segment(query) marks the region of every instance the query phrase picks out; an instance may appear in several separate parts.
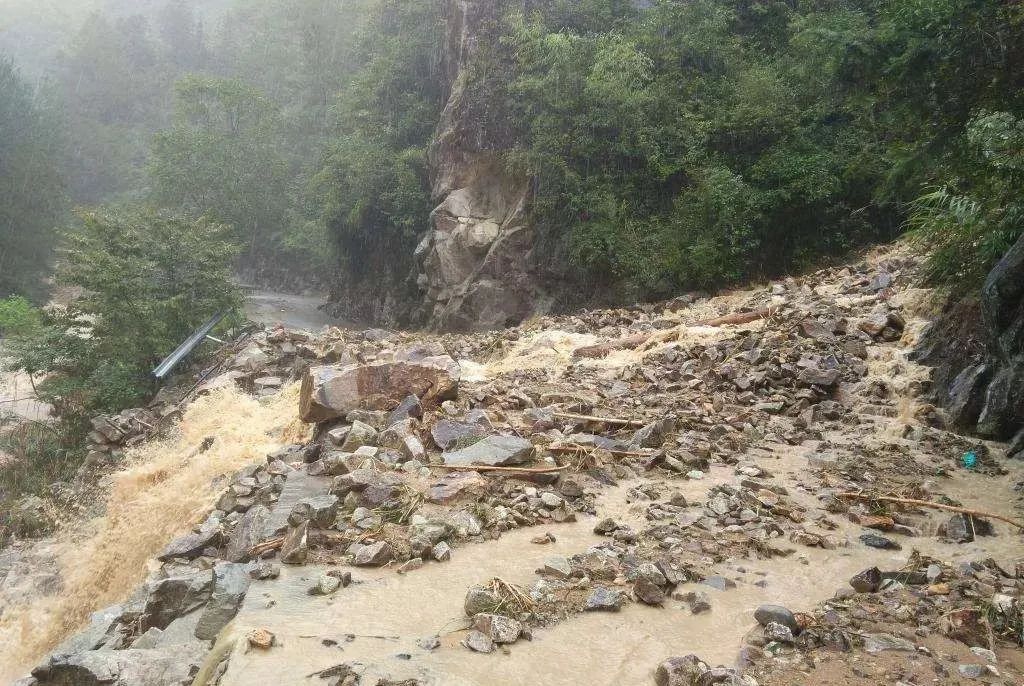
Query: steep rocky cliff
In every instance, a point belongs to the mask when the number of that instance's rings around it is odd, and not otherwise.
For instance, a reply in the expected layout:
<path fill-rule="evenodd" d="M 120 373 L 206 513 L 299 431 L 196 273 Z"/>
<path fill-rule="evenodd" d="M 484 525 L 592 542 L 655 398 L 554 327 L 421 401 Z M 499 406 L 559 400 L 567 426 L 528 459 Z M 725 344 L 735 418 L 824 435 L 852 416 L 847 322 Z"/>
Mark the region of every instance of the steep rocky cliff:
<path fill-rule="evenodd" d="M 990 272 L 982 289 L 980 300 L 967 300 L 952 304 L 927 337 L 922 353 L 923 360 L 938 367 L 936 379 L 936 397 L 948 410 L 952 422 L 958 427 L 974 431 L 983 437 L 1000 440 L 1012 439 L 1010 453 L 1024 457 L 1024 236 Z"/>
<path fill-rule="evenodd" d="M 446 4 L 446 35 L 442 59 L 449 96 L 429 152 L 432 199 L 437 204 L 430 217 L 430 227 L 416 249 L 417 281 L 423 300 L 419 315 L 430 327 L 455 330 L 491 329 L 517 323 L 533 313 L 545 309 L 545 299 L 529 266 L 535 237 L 526 212 L 530 189 L 529 179 L 515 178 L 506 173 L 501 157 L 501 143 L 490 138 L 467 93 L 468 61 L 485 37 L 487 25 L 499 17 L 509 3 L 504 0 L 449 0 Z"/>

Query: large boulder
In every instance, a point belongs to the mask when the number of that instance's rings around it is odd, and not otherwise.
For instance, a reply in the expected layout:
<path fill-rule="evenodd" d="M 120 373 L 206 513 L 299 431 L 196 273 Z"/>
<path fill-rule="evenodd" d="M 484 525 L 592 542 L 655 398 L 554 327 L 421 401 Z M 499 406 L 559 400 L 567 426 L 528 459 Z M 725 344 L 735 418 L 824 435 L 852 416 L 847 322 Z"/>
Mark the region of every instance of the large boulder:
<path fill-rule="evenodd" d="M 497 466 L 514 465 L 522 464 L 532 459 L 535 454 L 535 448 L 529 440 L 514 436 L 494 435 L 483 439 L 465 448 L 451 452 L 444 453 L 443 457 L 446 465 L 460 466 L 475 465 Z"/>
<path fill-rule="evenodd" d="M 436 404 L 443 400 L 454 398 L 457 393 L 461 369 L 451 357 L 444 355 L 420 359 L 339 366 L 320 366 L 310 368 L 303 378 L 300 397 L 300 417 L 307 422 L 323 422 L 343 417 L 353 410 L 392 410 L 409 395 L 415 395 L 424 404 Z"/>
<path fill-rule="evenodd" d="M 192 684 L 207 651 L 207 646 L 198 643 L 170 646 L 158 649 L 142 649 L 90 651 L 72 654 L 56 654 L 31 672 L 38 686 L 187 686 Z"/>
<path fill-rule="evenodd" d="M 210 600 L 199 619 L 194 634 L 197 638 L 204 640 L 213 640 L 227 624 L 238 612 L 248 590 L 250 578 L 247 565 L 227 562 L 218 564 L 214 569 L 214 577 L 213 588 Z"/>

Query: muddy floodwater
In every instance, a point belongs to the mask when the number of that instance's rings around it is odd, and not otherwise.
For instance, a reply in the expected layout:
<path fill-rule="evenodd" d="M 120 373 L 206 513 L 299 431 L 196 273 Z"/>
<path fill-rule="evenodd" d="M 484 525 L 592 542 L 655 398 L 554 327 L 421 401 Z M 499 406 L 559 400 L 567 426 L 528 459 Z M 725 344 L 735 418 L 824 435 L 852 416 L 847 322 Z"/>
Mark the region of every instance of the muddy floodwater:
<path fill-rule="evenodd" d="M 370 665 L 368 674 L 394 680 L 417 678 L 421 683 L 442 685 L 517 684 L 627 686 L 652 684 L 654 667 L 667 655 L 697 653 L 712 663 L 734 666 L 745 634 L 754 626 L 753 611 L 764 602 L 804 609 L 833 596 L 854 574 L 868 567 L 897 568 L 906 563 L 909 550 L 886 551 L 857 546 L 833 549 L 805 548 L 789 556 L 767 560 L 733 560 L 714 570 L 736 586 L 721 592 L 707 585 L 685 585 L 678 591 L 701 590 L 709 595 L 713 611 L 693 616 L 681 602 L 668 601 L 662 609 L 632 604 L 615 613 L 584 613 L 550 628 L 535 631 L 532 641 L 515 643 L 505 654 L 479 655 L 458 645 L 468 629 L 463 607 L 466 589 L 495 577 L 527 586 L 550 555 L 572 555 L 604 540 L 592 532 L 595 522 L 607 516 L 641 528 L 644 503 L 628 504 L 625 497 L 632 482 L 602 491 L 595 516 L 582 516 L 574 523 L 551 526 L 556 542 L 544 546 L 531 543 L 538 530 L 526 529 L 506 533 L 498 540 L 459 548 L 451 564 L 431 565 L 402 576 L 391 570 L 353 570 L 353 585 L 328 598 L 307 594 L 328 567 L 283 568 L 280 579 L 254 583 L 238 616 L 221 637 L 209 667 L 231 652 L 228 669 L 219 683 L 223 686 L 246 686 L 253 683 L 308 684 L 315 673 L 346 662 Z M 999 535 L 962 546 L 927 537 L 914 542 L 923 553 L 954 561 L 991 556 L 1005 563 L 1022 553 L 1020 539 L 1001 527 Z M 803 449 L 786 449 L 780 454 L 765 453 L 759 461 L 792 487 L 799 483 Z M 732 469 L 715 466 L 704 480 L 673 484 L 687 497 L 699 498 L 711 485 L 736 481 Z M 278 641 L 271 652 L 250 649 L 244 635 L 254 628 L 270 629 Z M 1008 505 L 1015 497 L 1011 484 L 1024 475 L 1018 468 L 1010 479 L 984 497 L 988 504 Z M 947 485 L 968 503 L 981 501 L 955 477 Z M 417 640 L 438 634 L 442 646 L 430 652 L 420 647 Z M 841 529 L 853 539 L 859 528 L 851 523 Z M 814 498 L 793 488 L 799 500 Z"/>

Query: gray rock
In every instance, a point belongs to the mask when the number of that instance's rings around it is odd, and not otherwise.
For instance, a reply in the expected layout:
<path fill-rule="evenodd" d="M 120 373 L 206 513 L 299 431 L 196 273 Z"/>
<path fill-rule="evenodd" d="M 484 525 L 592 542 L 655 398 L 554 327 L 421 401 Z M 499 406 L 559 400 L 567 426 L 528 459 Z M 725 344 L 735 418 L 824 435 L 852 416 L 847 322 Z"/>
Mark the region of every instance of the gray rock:
<path fill-rule="evenodd" d="M 300 392 L 299 414 L 304 422 L 323 422 L 342 417 L 353 409 L 386 410 L 409 395 L 415 395 L 424 402 L 437 403 L 456 395 L 461 371 L 458 364 L 449 356 L 437 356 L 420 359 L 345 365 L 312 367 L 304 375 Z"/>
<path fill-rule="evenodd" d="M 203 640 L 214 640 L 223 628 L 238 612 L 248 590 L 250 580 L 246 565 L 235 563 L 219 563 L 213 569 L 214 582 L 210 600 L 203 612 L 196 627 L 195 636 Z"/>
<path fill-rule="evenodd" d="M 993 530 L 991 525 L 988 521 L 964 514 L 956 513 L 944 524 L 945 538 L 953 542 L 964 543 L 973 541 L 977 535 L 993 535 Z"/>
<path fill-rule="evenodd" d="M 793 631 L 788 627 L 777 622 L 768 622 L 764 627 L 763 631 L 765 639 L 770 642 L 772 641 L 785 644 L 793 644 L 795 640 Z"/>
<path fill-rule="evenodd" d="M 916 648 L 914 644 L 908 640 L 884 633 L 871 633 L 863 635 L 865 650 L 870 653 L 874 653 L 890 651 L 911 652 L 915 652 Z"/>
<path fill-rule="evenodd" d="M 351 426 L 343 443 L 340 447 L 343 452 L 353 452 L 363 446 L 371 446 L 376 444 L 378 433 L 373 427 L 369 425 L 357 420 Z"/>
<path fill-rule="evenodd" d="M 543 574 L 560 579 L 568 579 L 572 574 L 572 568 L 567 558 L 563 556 L 554 556 L 546 559 L 543 568 L 539 571 Z"/>
<path fill-rule="evenodd" d="M 249 572 L 251 578 L 257 580 L 265 580 L 278 578 L 281 570 L 280 566 L 274 563 L 268 562 L 261 562 L 254 565 Z"/>
<path fill-rule="evenodd" d="M 471 587 L 467 592 L 464 602 L 464 610 L 466 615 L 471 617 L 481 614 L 493 613 L 502 603 L 501 599 L 489 588 L 479 587 Z"/>
<path fill-rule="evenodd" d="M 897 550 L 901 550 L 902 546 L 898 543 L 890 539 L 875 534 L 867 533 L 859 535 L 859 540 L 867 546 L 879 549 Z"/>
<path fill-rule="evenodd" d="M 206 548 L 218 546 L 222 540 L 222 532 L 219 520 L 210 518 L 200 527 L 198 531 L 183 535 L 170 543 L 156 558 L 161 561 L 167 561 L 174 558 L 182 558 L 193 559 L 201 555 Z"/>
<path fill-rule="evenodd" d="M 863 571 L 851 578 L 849 583 L 857 593 L 872 593 L 877 591 L 881 586 L 883 581 L 882 574 L 877 566 Z"/>
<path fill-rule="evenodd" d="M 446 419 L 440 419 L 431 428 L 431 437 L 436 445 L 443 450 L 450 450 L 468 446 L 488 436 L 489 430 L 477 424 Z"/>
<path fill-rule="evenodd" d="M 304 522 L 298 526 L 289 529 L 284 539 L 281 550 L 281 561 L 286 564 L 300 565 L 305 564 L 308 556 L 308 530 L 309 526 L 308 522 Z"/>
<path fill-rule="evenodd" d="M 164 629 L 175 619 L 201 607 L 208 601 L 213 585 L 213 570 L 200 570 L 195 572 L 178 574 L 159 580 L 148 582 L 141 589 L 144 599 L 140 629 L 144 630 L 153 627 Z"/>
<path fill-rule="evenodd" d="M 700 591 L 691 591 L 681 595 L 681 600 L 686 603 L 693 614 L 699 614 L 710 611 L 712 607 L 709 596 L 705 593 Z"/>
<path fill-rule="evenodd" d="M 699 582 L 720 591 L 736 588 L 736 584 L 735 581 L 719 575 L 713 575 Z"/>
<path fill-rule="evenodd" d="M 754 613 L 754 618 L 760 625 L 765 626 L 773 622 L 780 624 L 786 627 L 795 635 L 799 634 L 801 629 L 793 613 L 788 609 L 782 606 L 776 605 L 766 604 L 758 607 Z"/>
<path fill-rule="evenodd" d="M 673 657 L 660 664 L 655 673 L 655 682 L 657 686 L 695 686 L 703 683 L 702 678 L 710 672 L 710 667 L 704 662 L 694 655 L 688 655 L 684 657 Z"/>
<path fill-rule="evenodd" d="M 83 630 L 67 639 L 54 650 L 53 654 L 67 654 L 99 649 L 113 638 L 120 623 L 132 617 L 126 615 L 126 608 L 122 605 L 115 605 L 95 612 L 91 615 L 89 625 Z"/>
<path fill-rule="evenodd" d="M 519 465 L 529 461 L 535 456 L 535 449 L 532 443 L 525 439 L 514 436 L 495 435 L 487 437 L 467 448 L 443 454 L 445 464 L 457 466 L 473 465 L 477 464 L 491 466 Z"/>
<path fill-rule="evenodd" d="M 491 638 L 479 630 L 473 629 L 467 635 L 463 641 L 463 645 L 476 652 L 485 653 L 492 653 L 495 649 L 495 643 Z"/>
<path fill-rule="evenodd" d="M 603 587 L 596 587 L 586 601 L 584 608 L 585 611 L 619 611 L 624 603 L 625 599 L 623 595 L 620 591 Z"/>
<path fill-rule="evenodd" d="M 330 488 L 331 480 L 322 476 L 311 475 L 304 471 L 300 470 L 289 474 L 265 528 L 265 536 L 274 536 L 286 530 L 289 526 L 288 519 L 294 507 L 303 500 L 327 494 Z"/>
<path fill-rule="evenodd" d="M 226 559 L 232 562 L 243 562 L 249 560 L 249 550 L 263 540 L 267 524 L 270 518 L 270 510 L 263 505 L 257 504 L 250 508 L 238 521 L 229 538 L 225 553 Z"/>
<path fill-rule="evenodd" d="M 633 592 L 636 598 L 645 604 L 650 605 L 660 605 L 664 602 L 666 595 L 663 589 L 645 577 L 640 577 L 634 583 Z"/>
<path fill-rule="evenodd" d="M 436 562 L 443 562 L 451 560 L 451 550 L 450 546 L 447 542 L 441 541 L 433 546 L 432 553 L 431 553 Z"/>
<path fill-rule="evenodd" d="M 162 649 L 134 649 L 111 651 L 93 651 L 74 654 L 55 655 L 31 672 L 39 686 L 190 686 L 209 648 L 198 642 L 191 645 L 170 646 Z"/>
<path fill-rule="evenodd" d="M 388 563 L 394 559 L 394 551 L 390 544 L 385 541 L 378 542 L 361 546 L 354 556 L 353 564 L 357 566 L 382 566 Z"/>
<path fill-rule="evenodd" d="M 334 524 L 337 517 L 339 498 L 334 495 L 328 494 L 303 499 L 293 507 L 288 520 L 290 525 L 295 526 L 307 521 L 313 526 L 319 528 L 329 528 Z"/>
<path fill-rule="evenodd" d="M 473 617 L 473 628 L 488 636 L 496 644 L 508 644 L 513 643 L 521 636 L 524 626 L 518 621 L 503 615 L 486 613 L 482 613 Z"/>
<path fill-rule="evenodd" d="M 420 419 L 423 415 L 423 409 L 419 399 L 416 395 L 409 395 L 399 403 L 397 407 L 388 414 L 385 424 L 389 427 L 404 420 L 411 419 Z"/>
<path fill-rule="evenodd" d="M 827 388 L 835 387 L 840 379 L 840 371 L 837 369 L 806 368 L 800 371 L 798 378 L 800 382 L 806 385 L 815 385 Z"/>
<path fill-rule="evenodd" d="M 325 574 L 319 576 L 316 583 L 308 592 L 310 595 L 323 596 L 331 595 L 342 586 L 342 580 L 338 576 Z"/>

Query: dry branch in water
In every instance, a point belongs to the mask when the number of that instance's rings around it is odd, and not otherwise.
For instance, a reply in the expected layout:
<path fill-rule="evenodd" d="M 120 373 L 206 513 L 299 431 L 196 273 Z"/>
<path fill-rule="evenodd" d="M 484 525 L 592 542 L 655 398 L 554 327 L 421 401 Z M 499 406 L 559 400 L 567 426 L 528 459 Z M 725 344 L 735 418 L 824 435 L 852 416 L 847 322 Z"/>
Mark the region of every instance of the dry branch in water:
<path fill-rule="evenodd" d="M 935 503 L 928 501 L 887 496 L 876 496 L 860 493 L 842 493 L 837 497 L 869 501 L 878 501 L 917 506 L 959 513 L 974 517 L 995 519 L 1012 525 L 1020 529 L 1024 529 L 1024 524 L 1000 515 L 972 509 Z"/>
<path fill-rule="evenodd" d="M 646 423 L 636 420 L 622 419 L 567 413 L 556 412 L 552 415 L 557 418 L 581 421 L 596 422 L 613 425 L 636 428 L 643 428 Z"/>
<path fill-rule="evenodd" d="M 562 471 L 569 468 L 569 466 L 536 468 L 514 467 L 479 465 L 430 465 L 432 467 L 456 471 L 496 471 L 509 472 L 532 473 L 550 473 Z"/>

